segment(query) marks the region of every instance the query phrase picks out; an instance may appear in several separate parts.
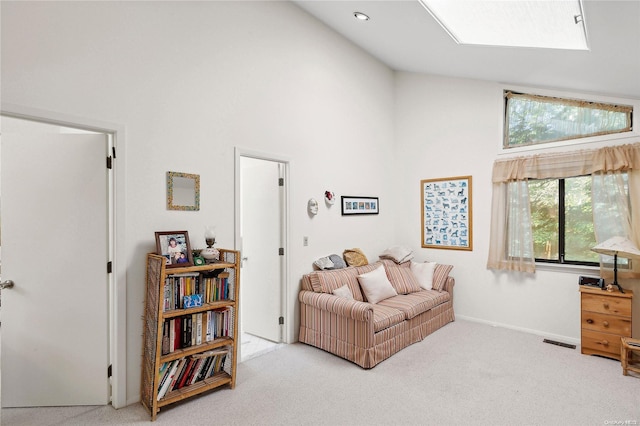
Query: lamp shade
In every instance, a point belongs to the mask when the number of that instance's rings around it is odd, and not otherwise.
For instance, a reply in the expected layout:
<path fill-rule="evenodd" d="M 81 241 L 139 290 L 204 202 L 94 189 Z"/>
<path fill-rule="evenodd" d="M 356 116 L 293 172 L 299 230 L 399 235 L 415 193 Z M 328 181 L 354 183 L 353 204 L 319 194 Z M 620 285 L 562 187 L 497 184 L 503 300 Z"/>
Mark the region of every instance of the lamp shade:
<path fill-rule="evenodd" d="M 636 258 L 640 259 L 640 249 L 637 248 L 634 243 L 626 238 L 618 236 L 615 236 L 591 248 L 591 250 L 597 253 L 612 256 L 617 255 L 623 258 Z"/>

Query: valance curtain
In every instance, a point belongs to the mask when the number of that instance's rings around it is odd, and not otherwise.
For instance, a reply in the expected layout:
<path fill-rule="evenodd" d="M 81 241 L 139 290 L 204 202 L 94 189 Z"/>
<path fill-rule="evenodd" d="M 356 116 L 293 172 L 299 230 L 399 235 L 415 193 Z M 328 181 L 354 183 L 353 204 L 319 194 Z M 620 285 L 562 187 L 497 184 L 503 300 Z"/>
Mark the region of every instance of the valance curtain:
<path fill-rule="evenodd" d="M 535 261 L 533 251 L 533 238 L 531 226 L 531 216 L 527 183 L 528 179 L 557 179 L 588 175 L 593 177 L 592 194 L 592 202 L 602 208 L 593 208 L 597 243 L 603 241 L 614 234 L 626 237 L 640 245 L 640 226 L 632 226 L 633 222 L 640 223 L 640 143 L 567 153 L 553 154 L 544 154 L 500 160 L 494 162 L 493 177 L 492 215 L 489 254 L 487 265 L 489 269 L 535 272 Z M 623 172 L 628 174 L 630 204 L 627 200 L 624 190 Z M 628 276 L 640 276 L 640 266 L 636 265 Z"/>

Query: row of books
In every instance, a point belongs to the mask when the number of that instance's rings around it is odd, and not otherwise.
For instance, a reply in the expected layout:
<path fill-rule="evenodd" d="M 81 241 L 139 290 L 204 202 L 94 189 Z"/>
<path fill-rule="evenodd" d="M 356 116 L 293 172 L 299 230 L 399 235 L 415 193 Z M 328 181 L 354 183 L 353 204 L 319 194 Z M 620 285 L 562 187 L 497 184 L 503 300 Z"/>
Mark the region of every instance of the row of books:
<path fill-rule="evenodd" d="M 230 336 L 233 330 L 233 321 L 231 308 L 222 308 L 220 309 L 186 315 L 164 320 L 163 325 L 162 356 L 173 352 L 178 349 L 182 349 L 212 341 L 219 337 Z"/>
<path fill-rule="evenodd" d="M 159 370 L 158 393 L 157 400 L 162 399 L 167 393 L 198 382 L 214 375 L 222 371 L 224 367 L 224 363 L 230 350 L 227 346 L 220 349 L 206 352 L 182 358 L 162 364 Z"/>
<path fill-rule="evenodd" d="M 163 306 L 165 311 L 184 308 L 184 296 L 200 294 L 203 296 L 203 302 L 208 303 L 221 300 L 228 300 L 230 295 L 229 272 L 221 272 L 216 277 L 205 274 L 191 273 L 170 275 L 166 277 L 164 285 Z"/>
<path fill-rule="evenodd" d="M 215 277 L 211 277 L 203 276 L 204 291 L 203 298 L 204 303 L 208 303 L 220 300 L 226 300 L 230 299 L 229 272 L 224 272 Z"/>

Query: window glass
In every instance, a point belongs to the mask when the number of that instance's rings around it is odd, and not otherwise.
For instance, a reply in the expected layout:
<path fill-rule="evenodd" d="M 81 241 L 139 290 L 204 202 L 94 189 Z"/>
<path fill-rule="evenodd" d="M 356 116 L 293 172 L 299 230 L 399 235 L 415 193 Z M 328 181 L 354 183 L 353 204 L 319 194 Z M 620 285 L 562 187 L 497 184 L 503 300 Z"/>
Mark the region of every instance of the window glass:
<path fill-rule="evenodd" d="M 591 250 L 596 244 L 593 221 L 592 203 L 591 194 L 591 176 L 579 177 L 565 179 L 564 201 L 565 223 L 565 244 L 564 257 L 565 261 L 574 262 L 599 262 L 599 255 Z"/>
<path fill-rule="evenodd" d="M 558 202 L 559 198 L 559 180 L 555 179 L 548 179 L 544 180 L 535 180 L 529 181 L 529 192 L 531 211 L 531 216 L 534 246 L 534 257 L 537 259 L 552 260 L 559 260 L 559 206 Z"/>
<path fill-rule="evenodd" d="M 535 261 L 591 265 L 600 263 L 600 256 L 591 250 L 596 244 L 593 220 L 592 183 L 592 176 L 583 176 L 563 179 L 555 179 L 533 180 L 528 181 L 534 248 Z M 625 191 L 628 197 L 628 174 L 622 174 L 625 184 Z M 629 262 L 621 257 L 618 261 L 618 267 L 625 267 Z"/>
<path fill-rule="evenodd" d="M 518 93 L 506 91 L 505 96 L 506 105 L 505 112 L 504 147 L 509 148 L 610 134 L 627 132 L 631 131 L 633 107 L 625 105 L 620 105 L 561 98 Z"/>

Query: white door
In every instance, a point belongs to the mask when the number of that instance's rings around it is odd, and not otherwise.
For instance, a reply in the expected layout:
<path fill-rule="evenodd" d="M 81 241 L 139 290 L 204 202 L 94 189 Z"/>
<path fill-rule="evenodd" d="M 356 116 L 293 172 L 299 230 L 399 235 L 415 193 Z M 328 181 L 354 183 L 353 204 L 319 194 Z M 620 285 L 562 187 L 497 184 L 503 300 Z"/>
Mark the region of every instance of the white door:
<path fill-rule="evenodd" d="M 281 327 L 278 320 L 282 314 L 281 298 L 282 276 L 282 256 L 278 254 L 282 245 L 282 211 L 283 189 L 279 184 L 281 164 L 277 162 L 245 157 L 241 157 L 241 234 L 243 262 L 240 305 L 242 331 L 275 342 L 281 342 Z"/>
<path fill-rule="evenodd" d="M 2 290 L 1 397 L 3 407 L 87 405 L 103 405 L 109 403 L 108 358 L 108 277 L 107 273 L 108 249 L 108 179 L 106 166 L 107 136 L 96 134 L 47 134 L 29 135 L 3 132 L 1 142 L 1 168 L 2 280 L 13 280 L 14 288 Z"/>

